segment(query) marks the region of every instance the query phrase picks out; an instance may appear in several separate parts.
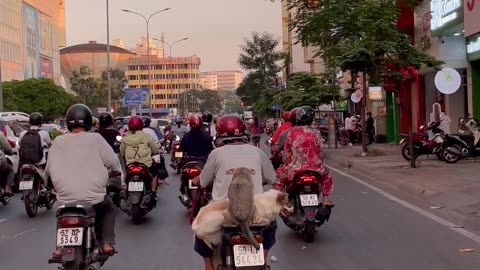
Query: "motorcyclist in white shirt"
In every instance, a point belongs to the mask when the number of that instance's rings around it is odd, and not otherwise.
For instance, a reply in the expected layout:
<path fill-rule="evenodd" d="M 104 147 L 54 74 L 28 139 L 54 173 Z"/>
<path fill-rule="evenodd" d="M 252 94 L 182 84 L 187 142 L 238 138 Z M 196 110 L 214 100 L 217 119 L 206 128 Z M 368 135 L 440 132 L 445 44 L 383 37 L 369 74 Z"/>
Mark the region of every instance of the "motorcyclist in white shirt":
<path fill-rule="evenodd" d="M 180 140 L 180 142 L 183 137 L 189 130 L 186 126 L 183 125 L 183 121 L 180 117 L 176 117 L 174 120 L 176 126 L 172 127 L 172 130 L 173 134 L 178 136 Z"/>
<path fill-rule="evenodd" d="M 41 168 L 45 170 L 46 162 L 47 162 L 46 157 L 48 150 L 48 149 L 52 144 L 52 142 L 50 136 L 48 132 L 41 129 L 43 118 L 41 114 L 37 112 L 35 112 L 30 115 L 29 120 L 29 126 L 30 124 L 29 130 L 25 130 L 20 133 L 19 138 L 19 142 L 20 148 L 22 144 L 22 140 L 26 133 L 30 130 L 34 131 L 38 131 L 38 133 L 41 139 L 42 146 L 44 150 L 44 154 L 42 159 L 38 162 L 34 164 Z M 20 159 L 22 159 L 21 155 L 23 154 L 20 151 Z"/>

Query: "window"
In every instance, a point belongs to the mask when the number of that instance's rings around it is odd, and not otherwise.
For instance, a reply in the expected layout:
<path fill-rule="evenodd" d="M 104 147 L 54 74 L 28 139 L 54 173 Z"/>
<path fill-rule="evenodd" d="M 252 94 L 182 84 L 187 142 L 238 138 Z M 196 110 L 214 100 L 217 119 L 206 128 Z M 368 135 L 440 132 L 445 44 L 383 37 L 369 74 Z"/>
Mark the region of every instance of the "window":
<path fill-rule="evenodd" d="M 148 75 L 140 75 L 140 80 L 148 80 Z"/>
<path fill-rule="evenodd" d="M 154 70 L 162 70 L 163 69 L 163 65 L 154 65 Z"/>
<path fill-rule="evenodd" d="M 143 71 L 148 70 L 148 65 L 140 65 L 139 68 L 139 70 L 145 70 Z"/>
<path fill-rule="evenodd" d="M 138 75 L 129 75 L 128 78 L 128 80 L 138 80 Z"/>

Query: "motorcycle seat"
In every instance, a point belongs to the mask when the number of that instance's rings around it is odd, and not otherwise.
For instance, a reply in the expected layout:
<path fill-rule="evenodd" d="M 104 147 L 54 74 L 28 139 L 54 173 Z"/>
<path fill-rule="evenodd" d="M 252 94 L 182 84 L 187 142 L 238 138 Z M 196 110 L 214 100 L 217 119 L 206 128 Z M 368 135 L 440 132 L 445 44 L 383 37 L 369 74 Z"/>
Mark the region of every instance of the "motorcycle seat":
<path fill-rule="evenodd" d="M 223 227 L 224 233 L 242 233 L 240 226 L 235 224 L 225 224 L 221 227 Z M 249 226 L 252 233 L 259 233 L 264 230 L 270 226 L 269 224 L 252 224 Z"/>
<path fill-rule="evenodd" d="M 96 216 L 96 212 L 92 205 L 86 203 L 80 202 L 72 202 L 74 203 L 69 203 L 62 205 L 57 208 L 57 214 L 56 212 L 57 217 L 66 213 L 76 213 L 84 215 L 90 217 L 88 218 L 93 218 Z"/>

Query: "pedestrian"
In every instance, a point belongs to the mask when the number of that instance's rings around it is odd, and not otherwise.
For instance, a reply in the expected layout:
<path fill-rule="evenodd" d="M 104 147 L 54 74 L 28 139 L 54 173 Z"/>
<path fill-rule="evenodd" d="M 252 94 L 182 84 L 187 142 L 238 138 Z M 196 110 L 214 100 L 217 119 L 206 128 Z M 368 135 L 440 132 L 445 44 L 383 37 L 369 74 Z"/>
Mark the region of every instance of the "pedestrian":
<path fill-rule="evenodd" d="M 345 129 L 347 129 L 349 133 L 349 146 L 353 146 L 352 145 L 354 141 L 354 137 L 356 136 L 355 129 L 355 121 L 351 118 L 353 118 L 350 113 L 348 113 L 346 114 L 345 123 Z"/>
<path fill-rule="evenodd" d="M 367 112 L 366 131 L 368 138 L 368 144 L 372 144 L 374 141 L 375 131 L 374 124 L 374 120 L 371 112 Z"/>

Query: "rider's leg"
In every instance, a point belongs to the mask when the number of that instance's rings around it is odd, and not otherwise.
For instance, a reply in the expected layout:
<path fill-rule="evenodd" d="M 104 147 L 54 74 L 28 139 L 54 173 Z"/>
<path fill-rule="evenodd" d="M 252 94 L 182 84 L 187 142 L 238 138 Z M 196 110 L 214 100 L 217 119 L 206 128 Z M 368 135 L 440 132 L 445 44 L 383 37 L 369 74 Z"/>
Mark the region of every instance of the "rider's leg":
<path fill-rule="evenodd" d="M 202 256 L 204 260 L 205 270 L 214 270 L 213 262 L 212 259 L 213 255 L 213 251 L 206 245 L 204 241 L 200 239 L 195 236 L 194 250 L 200 255 Z"/>
<path fill-rule="evenodd" d="M 100 232 L 102 237 L 102 250 L 106 253 L 110 253 L 114 250 L 113 246 L 115 243 L 115 207 L 110 197 L 106 195 L 103 202 L 98 204 L 94 205 L 96 212 L 96 230 Z"/>

